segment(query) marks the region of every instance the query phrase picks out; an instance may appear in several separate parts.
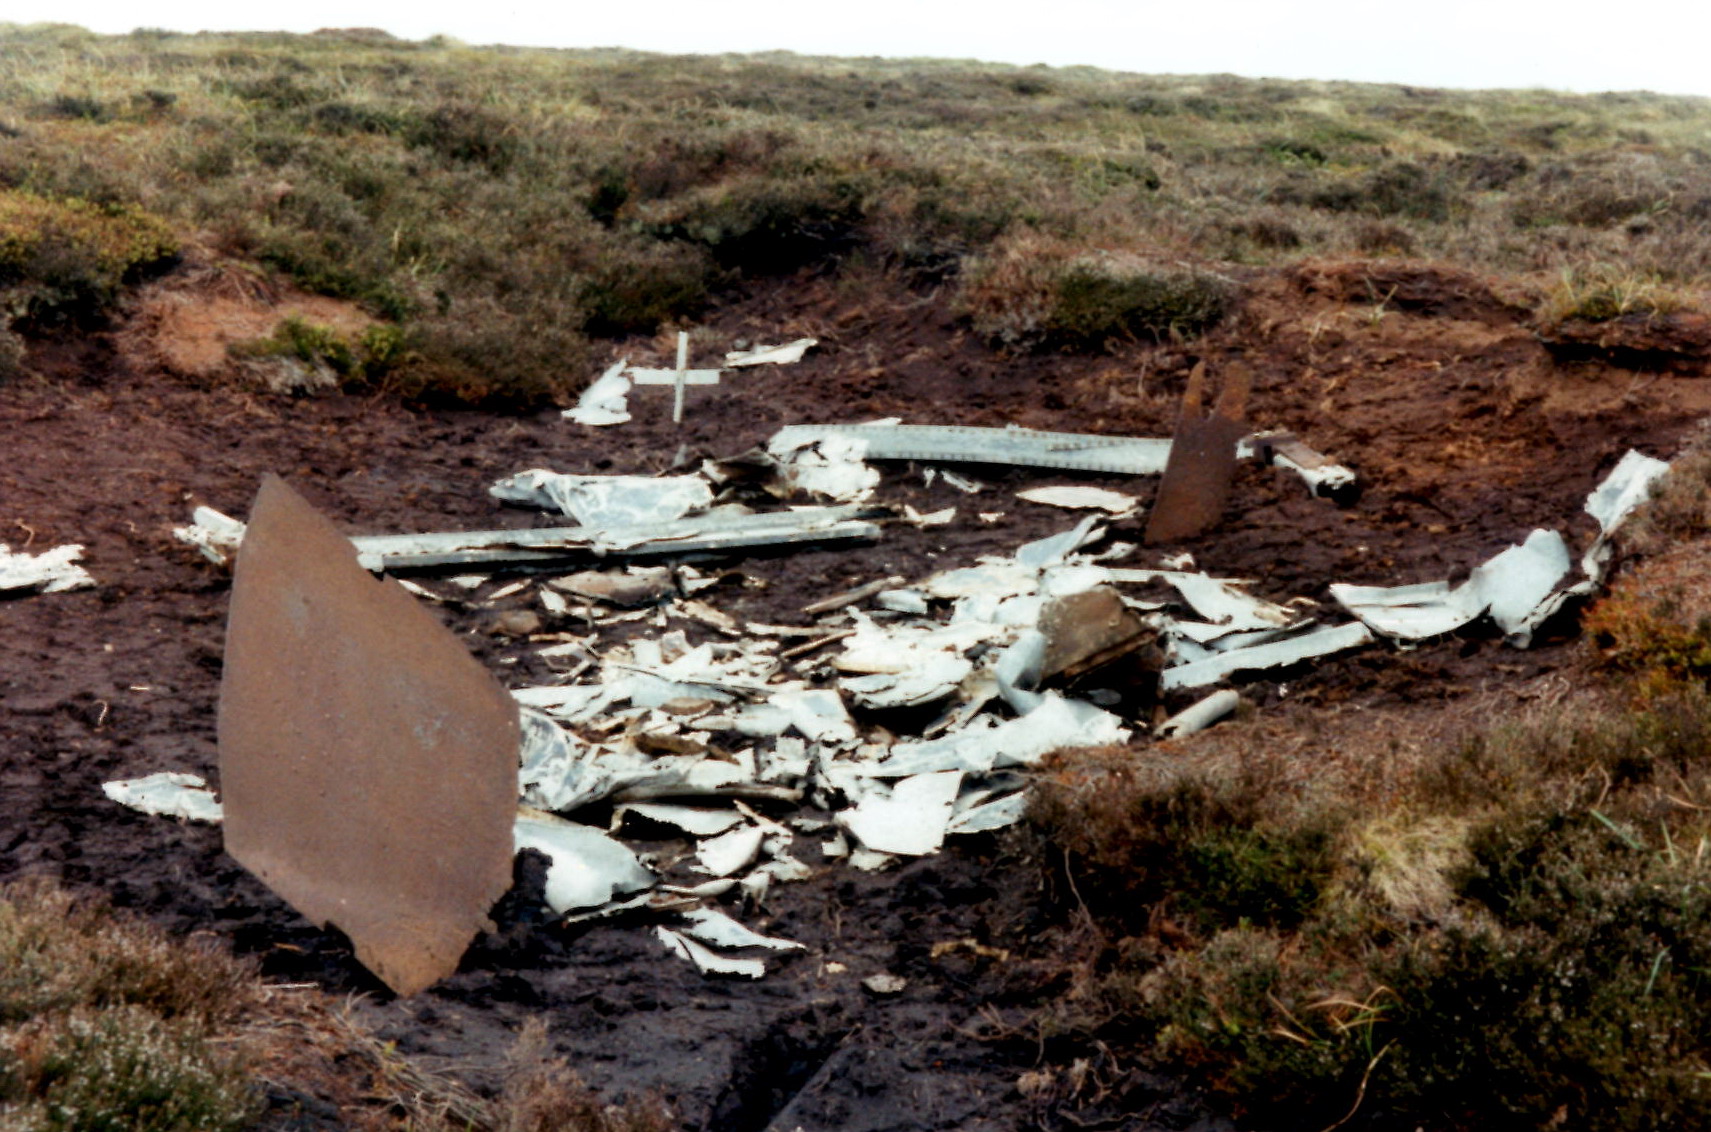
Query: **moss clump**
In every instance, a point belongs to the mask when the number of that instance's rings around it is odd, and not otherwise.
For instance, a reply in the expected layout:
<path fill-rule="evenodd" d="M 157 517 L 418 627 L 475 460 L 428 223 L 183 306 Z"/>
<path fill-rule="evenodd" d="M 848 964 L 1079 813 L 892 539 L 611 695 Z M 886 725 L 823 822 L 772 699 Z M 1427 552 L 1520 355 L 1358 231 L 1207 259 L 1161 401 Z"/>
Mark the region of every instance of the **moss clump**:
<path fill-rule="evenodd" d="M 1055 297 L 1047 323 L 1049 337 L 1066 343 L 1089 345 L 1113 338 L 1195 336 L 1221 321 L 1230 308 L 1235 287 L 1225 278 L 1202 269 L 1152 264 L 1138 258 L 1103 255 L 1073 260 L 1056 282 Z"/>
<path fill-rule="evenodd" d="M 330 374 L 337 383 L 347 386 L 373 385 L 384 381 L 392 371 L 409 363 L 412 357 L 408 333 L 403 329 L 393 324 L 373 324 L 355 336 L 296 317 L 288 317 L 282 321 L 271 337 L 232 346 L 231 353 L 236 357 L 255 360 L 288 359 Z"/>
<path fill-rule="evenodd" d="M 179 248 L 165 221 L 135 206 L 101 205 L 78 199 L 55 199 L 20 190 L 0 189 L 0 287 L 8 296 L 12 314 L 38 321 L 94 312 L 113 301 L 121 285 L 170 259 Z"/>

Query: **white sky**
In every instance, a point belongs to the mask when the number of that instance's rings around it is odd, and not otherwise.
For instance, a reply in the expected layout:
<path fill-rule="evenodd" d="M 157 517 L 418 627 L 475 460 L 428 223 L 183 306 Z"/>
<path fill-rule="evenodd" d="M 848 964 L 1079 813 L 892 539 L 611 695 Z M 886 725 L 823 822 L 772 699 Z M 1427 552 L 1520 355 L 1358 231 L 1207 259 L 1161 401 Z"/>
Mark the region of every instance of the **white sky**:
<path fill-rule="evenodd" d="M 556 3 L 468 0 L 453 4 L 396 0 L 278 0 L 270 4 L 174 0 L 0 0 L 0 22 L 71 22 L 101 33 L 121 33 L 140 26 L 181 30 L 313 30 L 324 27 L 379 27 L 408 40 L 443 34 L 471 43 L 569 47 L 619 46 L 672 53 L 784 50 L 821 55 L 970 58 L 1017 63 L 1080 64 L 1145 73 L 1231 73 L 1254 77 L 1341 79 L 1452 87 L 1546 88 L 1575 91 L 1640 90 L 1711 95 L 1711 3 L 1652 0 L 1172 0 L 997 0 L 955 4 L 934 0 L 567 0 Z"/>

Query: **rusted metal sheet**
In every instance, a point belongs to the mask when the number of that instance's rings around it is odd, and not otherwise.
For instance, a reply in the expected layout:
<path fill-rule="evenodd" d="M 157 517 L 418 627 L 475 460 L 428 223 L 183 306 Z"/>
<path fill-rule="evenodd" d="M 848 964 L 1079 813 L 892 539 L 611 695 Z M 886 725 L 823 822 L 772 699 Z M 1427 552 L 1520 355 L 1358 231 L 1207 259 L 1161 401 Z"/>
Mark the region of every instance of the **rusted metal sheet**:
<path fill-rule="evenodd" d="M 1247 432 L 1241 420 L 1251 383 L 1250 371 L 1238 364 L 1228 368 L 1216 406 L 1210 416 L 1201 415 L 1206 369 L 1202 361 L 1193 368 L 1184 395 L 1180 419 L 1144 536 L 1145 543 L 1152 544 L 1196 536 L 1216 525 L 1227 501 L 1237 458 L 1237 444 Z"/>
<path fill-rule="evenodd" d="M 1120 594 L 1109 586 L 1102 586 L 1052 600 L 1042 610 L 1039 627 L 1046 640 L 1041 680 L 1059 678 L 1072 681 L 1123 656 L 1137 652 L 1153 642 L 1157 635 L 1123 600 Z"/>
<path fill-rule="evenodd" d="M 226 850 L 307 918 L 347 933 L 361 961 L 400 995 L 413 994 L 451 973 L 494 902 L 510 887 L 520 738 L 517 705 L 450 633 L 394 581 L 374 579 L 358 565 L 352 543 L 283 482 L 271 476 L 261 486 L 237 561 L 225 656 L 218 726 Z"/>

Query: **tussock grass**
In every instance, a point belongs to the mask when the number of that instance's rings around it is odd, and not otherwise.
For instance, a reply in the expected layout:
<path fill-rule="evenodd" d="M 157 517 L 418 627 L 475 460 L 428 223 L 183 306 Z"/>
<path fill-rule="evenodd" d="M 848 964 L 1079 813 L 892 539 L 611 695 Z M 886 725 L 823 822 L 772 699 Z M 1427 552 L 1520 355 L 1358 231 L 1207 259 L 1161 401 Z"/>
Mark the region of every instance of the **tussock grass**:
<path fill-rule="evenodd" d="M 1582 269 L 1564 269 L 1546 295 L 1537 312 L 1541 325 L 1547 328 L 1572 319 L 1594 322 L 1605 322 L 1631 315 L 1649 317 L 1674 313 L 1690 306 L 1691 300 L 1656 274 L 1640 272 L 1608 263 L 1597 263 Z"/>

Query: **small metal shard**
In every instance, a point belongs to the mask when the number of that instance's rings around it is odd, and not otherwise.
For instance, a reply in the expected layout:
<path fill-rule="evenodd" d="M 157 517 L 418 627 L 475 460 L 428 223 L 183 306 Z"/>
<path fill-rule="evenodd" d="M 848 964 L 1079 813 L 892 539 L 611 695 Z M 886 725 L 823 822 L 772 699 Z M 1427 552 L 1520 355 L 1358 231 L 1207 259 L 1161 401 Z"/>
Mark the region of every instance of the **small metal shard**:
<path fill-rule="evenodd" d="M 14 595 L 19 592 L 54 593 L 92 587 L 96 584 L 92 576 L 75 563 L 82 557 L 83 545 L 69 544 L 56 547 L 37 555 L 32 555 L 23 551 L 11 552 L 5 543 L 0 543 L 0 596 Z"/>
<path fill-rule="evenodd" d="M 598 829 L 561 819 L 551 814 L 520 808 L 515 818 L 514 841 L 516 850 L 533 849 L 550 858 L 544 896 L 548 907 L 557 914 L 596 908 L 654 886 L 657 878 L 645 868 L 630 849 Z"/>
<path fill-rule="evenodd" d="M 728 367 L 742 367 L 766 364 L 785 365 L 799 362 L 807 350 L 818 344 L 818 340 L 813 338 L 802 338 L 780 346 L 760 346 L 748 351 L 726 353 L 724 364 Z"/>
<path fill-rule="evenodd" d="M 1178 428 L 1170 446 L 1170 454 L 1149 518 L 1144 540 L 1148 545 L 1194 537 L 1218 523 L 1228 497 L 1237 458 L 1237 444 L 1247 432 L 1240 418 L 1245 410 L 1252 375 L 1243 365 L 1230 366 L 1216 406 L 1210 416 L 1201 416 L 1206 364 L 1200 362 L 1192 370 L 1184 396 Z"/>
<path fill-rule="evenodd" d="M 1361 647 L 1373 642 L 1374 637 L 1366 625 L 1358 622 L 1320 628 L 1284 639 L 1212 654 L 1203 659 L 1166 668 L 1161 672 L 1160 689 L 1166 691 L 1205 686 L 1226 678 L 1235 673 L 1283 667 Z"/>
<path fill-rule="evenodd" d="M 350 541 L 279 479 L 270 476 L 261 487 L 237 560 L 218 719 L 226 850 L 301 913 L 318 924 L 334 924 L 351 938 L 358 959 L 400 995 L 414 994 L 451 973 L 493 904 L 510 886 L 519 740 L 518 706 L 431 613 L 393 582 L 373 579 L 358 565 Z"/>
<path fill-rule="evenodd" d="M 631 386 L 631 379 L 624 374 L 629 360 L 625 358 L 616 363 L 585 389 L 576 406 L 563 412 L 562 417 L 586 425 L 604 427 L 628 422 L 631 418 L 627 408 L 627 399 Z"/>
<path fill-rule="evenodd" d="M 1236 710 L 1241 705 L 1241 695 L 1232 689 L 1223 689 L 1207 696 L 1168 719 L 1157 727 L 1155 734 L 1162 739 L 1183 737 L 1206 729 Z"/>
<path fill-rule="evenodd" d="M 1067 485 L 1033 488 L 1016 492 L 1017 497 L 1027 501 L 1069 509 L 1101 510 L 1119 516 L 1131 514 L 1138 506 L 1138 498 L 1126 494 L 1086 485 Z"/>
<path fill-rule="evenodd" d="M 1362 488 L 1358 477 L 1352 469 L 1333 462 L 1292 435 L 1281 432 L 1259 433 L 1242 441 L 1238 454 L 1255 456 L 1263 462 L 1294 471 L 1314 496 L 1331 499 L 1341 505 L 1350 505 L 1358 499 Z"/>
<path fill-rule="evenodd" d="M 169 772 L 157 772 L 140 778 L 104 782 L 102 791 L 111 800 L 143 813 L 181 818 L 193 821 L 216 823 L 222 821 L 222 807 L 202 777 L 193 774 Z"/>

